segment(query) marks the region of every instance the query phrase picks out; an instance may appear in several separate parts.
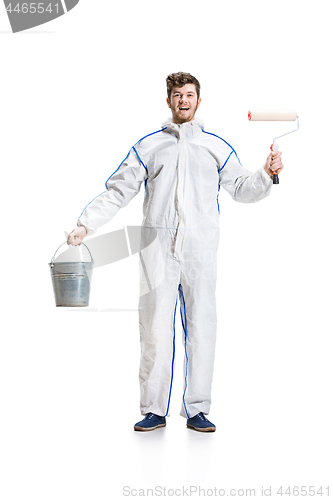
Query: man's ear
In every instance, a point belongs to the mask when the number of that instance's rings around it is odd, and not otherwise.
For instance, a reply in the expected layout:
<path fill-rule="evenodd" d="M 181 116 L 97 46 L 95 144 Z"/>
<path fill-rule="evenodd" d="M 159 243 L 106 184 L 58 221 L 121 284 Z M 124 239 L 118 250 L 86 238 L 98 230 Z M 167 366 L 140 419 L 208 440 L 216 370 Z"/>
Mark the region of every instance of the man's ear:
<path fill-rule="evenodd" d="M 201 98 L 199 98 L 197 104 L 197 110 L 199 107 L 201 102 Z"/>
<path fill-rule="evenodd" d="M 171 107 L 170 104 L 169 98 L 167 96 L 166 101 L 169 108 Z"/>

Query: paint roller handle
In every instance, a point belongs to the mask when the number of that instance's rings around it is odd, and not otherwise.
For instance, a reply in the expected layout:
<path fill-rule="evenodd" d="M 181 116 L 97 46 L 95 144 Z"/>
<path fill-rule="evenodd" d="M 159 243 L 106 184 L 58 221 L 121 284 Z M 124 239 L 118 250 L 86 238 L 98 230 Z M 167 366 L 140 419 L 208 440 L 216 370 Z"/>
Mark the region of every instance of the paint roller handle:
<path fill-rule="evenodd" d="M 279 179 L 277 171 L 276 170 L 273 174 L 273 184 L 279 184 Z M 271 151 L 278 151 L 279 149 L 279 145 L 273 142 L 270 147 Z"/>

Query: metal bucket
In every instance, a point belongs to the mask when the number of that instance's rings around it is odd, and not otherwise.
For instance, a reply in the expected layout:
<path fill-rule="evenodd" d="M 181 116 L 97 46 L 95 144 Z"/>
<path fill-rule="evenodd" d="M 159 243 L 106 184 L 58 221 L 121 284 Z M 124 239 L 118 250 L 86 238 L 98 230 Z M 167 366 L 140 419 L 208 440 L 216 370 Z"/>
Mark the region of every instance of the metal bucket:
<path fill-rule="evenodd" d="M 94 262 L 91 254 L 87 246 L 83 242 L 82 244 L 87 248 L 92 262 L 55 262 L 55 256 L 60 247 L 67 242 L 66 242 L 59 246 L 54 255 L 49 263 L 56 306 L 71 307 L 80 307 L 89 305 L 89 298 L 93 267 Z"/>

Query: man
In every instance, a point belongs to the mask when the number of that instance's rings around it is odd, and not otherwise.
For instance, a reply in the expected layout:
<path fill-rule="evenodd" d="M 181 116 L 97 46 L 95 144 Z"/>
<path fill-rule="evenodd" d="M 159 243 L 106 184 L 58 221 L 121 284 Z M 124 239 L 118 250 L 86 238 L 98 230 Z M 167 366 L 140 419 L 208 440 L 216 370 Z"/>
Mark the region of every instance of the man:
<path fill-rule="evenodd" d="M 133 426 L 135 430 L 146 431 L 165 426 L 169 409 L 174 365 L 175 327 L 174 323 L 178 297 L 180 302 L 185 353 L 184 366 L 184 392 L 180 414 L 187 419 L 187 427 L 200 431 L 211 432 L 217 428 L 206 417 L 210 408 L 216 332 L 216 305 L 215 296 L 216 274 L 216 256 L 219 239 L 219 217 L 218 196 L 220 185 L 238 202 L 255 202 L 267 196 L 271 189 L 273 172 L 282 169 L 281 152 L 270 153 L 263 168 L 252 174 L 242 166 L 233 148 L 221 138 L 204 130 L 202 123 L 194 118 L 200 103 L 200 83 L 189 73 L 175 73 L 167 77 L 167 103 L 173 116 L 163 124 L 162 129 L 146 136 L 133 146 L 124 161 L 106 182 L 107 191 L 96 198 L 85 208 L 78 221 L 78 227 L 69 234 L 68 244 L 76 245 L 110 219 L 140 191 L 141 183 L 145 183 L 144 216 L 141 233 L 139 314 L 141 350 L 140 373 L 140 409 L 144 419 Z"/>

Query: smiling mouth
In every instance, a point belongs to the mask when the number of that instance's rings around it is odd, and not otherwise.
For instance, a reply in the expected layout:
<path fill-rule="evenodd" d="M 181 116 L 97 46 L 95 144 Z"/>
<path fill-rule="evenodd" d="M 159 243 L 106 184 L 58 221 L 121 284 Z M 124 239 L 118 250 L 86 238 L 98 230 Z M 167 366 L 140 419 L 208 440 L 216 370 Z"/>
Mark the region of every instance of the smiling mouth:
<path fill-rule="evenodd" d="M 189 110 L 189 108 L 187 107 L 181 107 L 178 109 L 183 110 Z"/>

